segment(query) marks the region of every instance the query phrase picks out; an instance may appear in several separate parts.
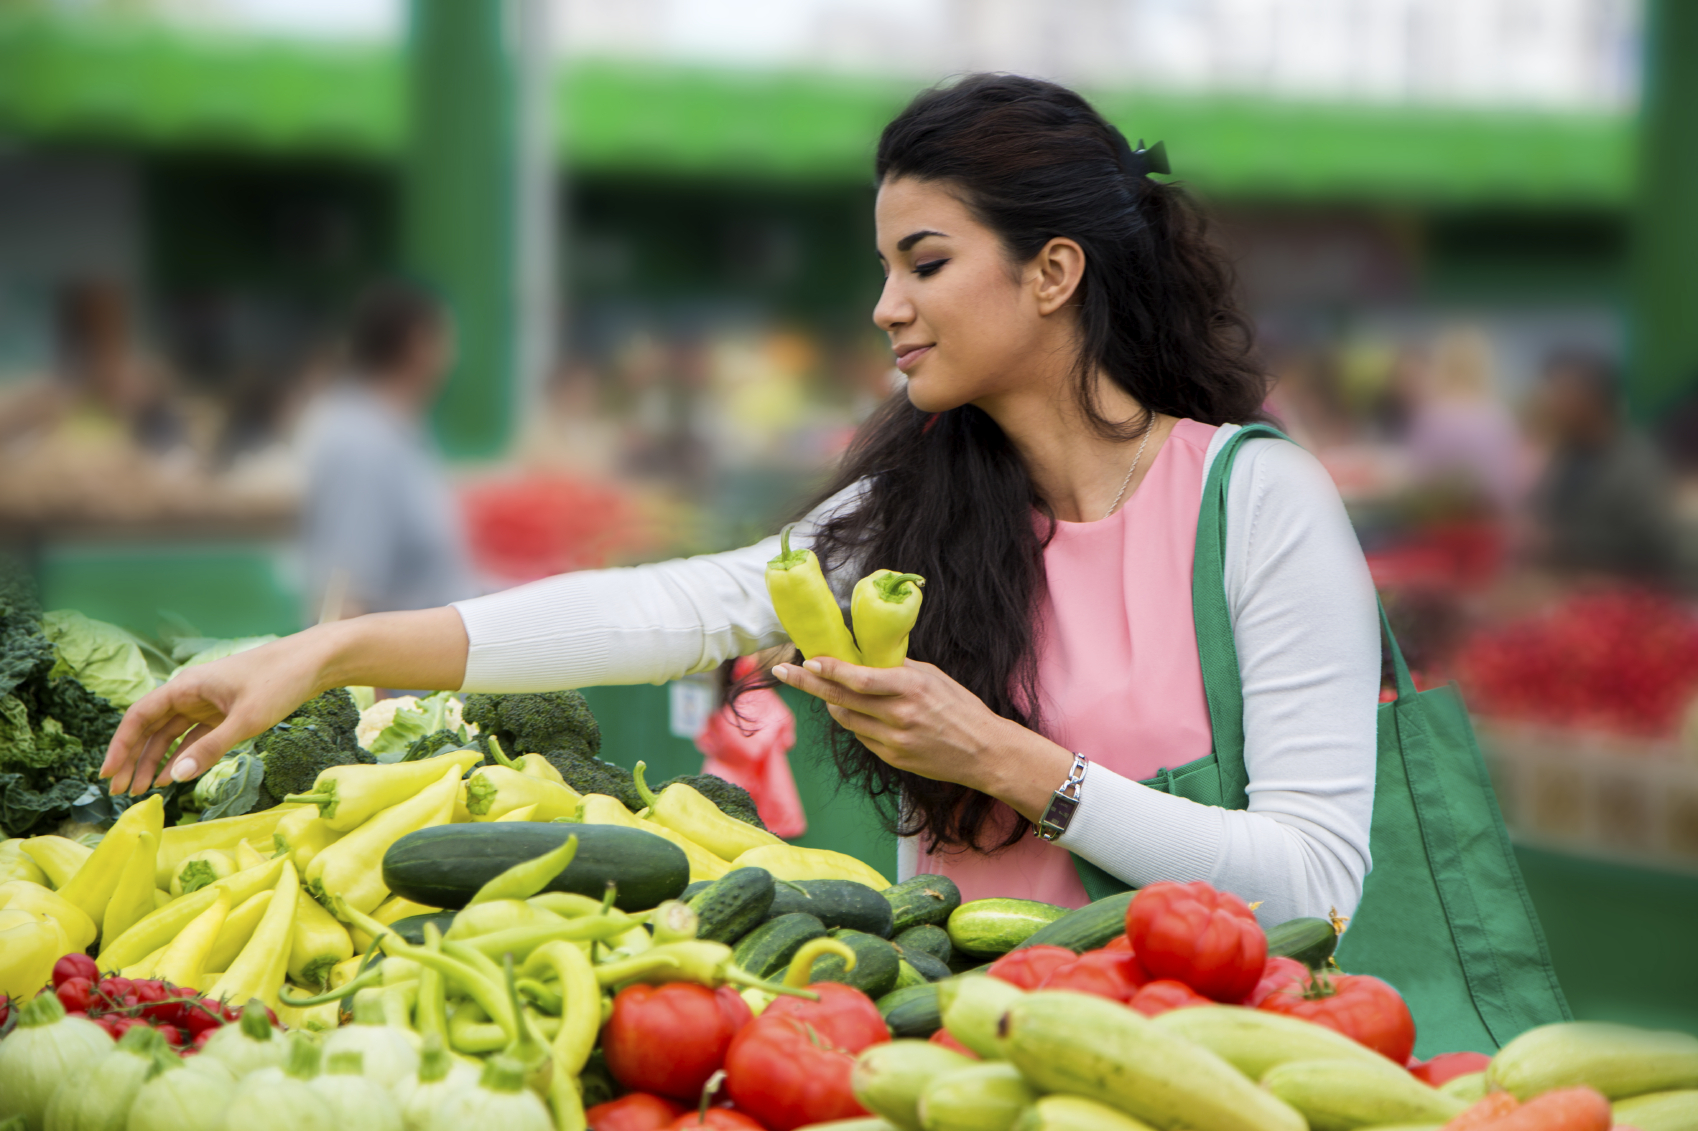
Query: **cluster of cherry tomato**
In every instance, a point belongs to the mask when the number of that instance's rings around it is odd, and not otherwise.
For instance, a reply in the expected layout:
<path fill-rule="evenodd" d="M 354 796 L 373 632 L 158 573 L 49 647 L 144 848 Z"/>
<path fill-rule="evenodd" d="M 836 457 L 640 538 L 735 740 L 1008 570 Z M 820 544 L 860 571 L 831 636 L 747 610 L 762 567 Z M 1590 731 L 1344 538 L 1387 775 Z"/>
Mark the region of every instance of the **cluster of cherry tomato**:
<path fill-rule="evenodd" d="M 1673 737 L 1698 687 L 1698 619 L 1687 605 L 1666 596 L 1637 590 L 1603 590 L 1572 595 L 1550 610 L 1476 632 L 1458 657 L 1457 673 L 1470 707 L 1486 716 L 1643 737 Z"/>
<path fill-rule="evenodd" d="M 185 1056 L 197 1052 L 220 1026 L 238 1019 L 241 1011 L 228 1004 L 200 996 L 196 990 L 153 979 L 131 979 L 109 974 L 102 977 L 94 960 L 83 953 L 71 953 L 60 958 L 52 972 L 53 990 L 68 1014 L 93 1020 L 116 1039 L 132 1028 L 146 1025 L 158 1031 L 166 1042 Z"/>

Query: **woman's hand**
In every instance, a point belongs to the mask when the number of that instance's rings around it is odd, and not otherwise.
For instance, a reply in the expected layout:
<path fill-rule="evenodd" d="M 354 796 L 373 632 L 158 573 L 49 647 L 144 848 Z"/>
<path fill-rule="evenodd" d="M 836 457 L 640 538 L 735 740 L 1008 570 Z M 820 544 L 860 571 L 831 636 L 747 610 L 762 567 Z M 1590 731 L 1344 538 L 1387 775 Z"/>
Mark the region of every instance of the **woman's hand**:
<path fill-rule="evenodd" d="M 854 734 L 878 757 L 896 768 L 928 778 L 961 784 L 1001 799 L 1031 820 L 1039 816 L 1071 768 L 1072 755 L 1061 746 L 991 711 L 982 700 L 932 664 L 909 660 L 900 668 L 864 667 L 820 656 L 801 665 L 783 664 L 772 669 L 776 679 L 825 700 L 832 718 Z"/>

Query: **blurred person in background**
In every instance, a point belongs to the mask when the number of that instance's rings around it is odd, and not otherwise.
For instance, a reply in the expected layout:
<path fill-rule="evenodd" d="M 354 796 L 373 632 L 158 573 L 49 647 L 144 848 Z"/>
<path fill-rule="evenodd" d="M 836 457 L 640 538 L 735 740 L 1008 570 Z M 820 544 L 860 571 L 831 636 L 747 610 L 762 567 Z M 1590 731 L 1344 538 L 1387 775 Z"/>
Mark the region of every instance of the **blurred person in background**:
<path fill-rule="evenodd" d="M 1480 329 L 1468 328 L 1445 332 L 1437 342 L 1430 367 L 1411 375 L 1409 392 L 1413 402 L 1408 415 L 1407 447 L 1411 473 L 1416 485 L 1463 493 L 1468 503 L 1506 516 L 1519 504 L 1527 485 L 1526 460 L 1519 428 L 1507 408 L 1494 394 L 1490 343 Z"/>
<path fill-rule="evenodd" d="M 1544 565 L 1563 573 L 1618 576 L 1649 582 L 1666 582 L 1674 579 L 1677 543 L 1670 474 L 1660 454 L 1649 440 L 1624 419 L 1615 367 L 1608 359 L 1589 351 L 1563 350 L 1551 355 L 1543 367 L 1537 410 L 1550 445 L 1546 467 L 1531 496 L 1536 555 Z"/>
<path fill-rule="evenodd" d="M 411 285 L 388 283 L 371 288 L 357 303 L 346 334 L 348 371 L 309 404 L 302 421 L 301 444 L 306 483 L 302 514 L 302 539 L 308 582 L 323 619 L 333 620 L 365 613 L 430 608 L 478 594 L 457 502 L 426 428 L 426 415 L 452 366 L 453 342 L 449 316 L 436 298 Z"/>

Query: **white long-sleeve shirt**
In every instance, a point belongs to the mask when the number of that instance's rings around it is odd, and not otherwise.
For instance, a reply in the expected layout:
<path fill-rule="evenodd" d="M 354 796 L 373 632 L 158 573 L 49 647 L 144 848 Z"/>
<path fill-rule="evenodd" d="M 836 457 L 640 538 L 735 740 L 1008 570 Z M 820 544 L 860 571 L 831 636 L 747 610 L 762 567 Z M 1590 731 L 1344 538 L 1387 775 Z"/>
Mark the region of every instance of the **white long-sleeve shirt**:
<path fill-rule="evenodd" d="M 1237 457 L 1228 487 L 1225 583 L 1243 685 L 1248 810 L 1226 810 L 1167 795 L 1093 765 L 1084 800 L 1060 844 L 1136 887 L 1160 880 L 1203 880 L 1262 904 L 1263 922 L 1354 910 L 1370 865 L 1369 832 L 1373 798 L 1380 657 L 1379 630 L 1372 581 L 1337 491 L 1317 461 L 1292 443 L 1259 441 L 1246 444 Z M 776 536 L 743 549 L 634 567 L 568 574 L 457 604 L 471 642 L 463 690 L 535 691 L 570 687 L 667 681 L 787 641 L 765 589 L 764 566 L 778 551 Z M 792 545 L 808 545 L 823 515 L 854 504 L 860 491 L 853 487 L 821 505 L 792 531 Z M 899 875 L 913 873 L 915 846 L 899 845 Z M 1219 428 L 1206 456 L 1210 464 L 1234 426 Z M 853 579 L 831 578 L 843 598 Z"/>

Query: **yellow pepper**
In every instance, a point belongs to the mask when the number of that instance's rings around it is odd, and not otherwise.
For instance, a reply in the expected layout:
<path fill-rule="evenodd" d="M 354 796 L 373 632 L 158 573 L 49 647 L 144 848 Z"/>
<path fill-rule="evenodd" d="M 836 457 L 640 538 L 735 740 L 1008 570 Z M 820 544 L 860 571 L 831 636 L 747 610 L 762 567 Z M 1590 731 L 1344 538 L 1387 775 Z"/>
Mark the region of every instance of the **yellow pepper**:
<path fill-rule="evenodd" d="M 675 844 L 684 851 L 689 863 L 691 883 L 703 879 L 712 880 L 720 878 L 732 869 L 732 864 L 667 826 L 655 822 L 642 820 L 628 810 L 623 803 L 608 795 L 588 794 L 583 798 L 577 818 L 577 823 L 594 824 L 615 824 L 637 829 L 658 836 Z"/>
<path fill-rule="evenodd" d="M 170 894 L 175 898 L 197 890 L 217 880 L 232 875 L 239 870 L 236 862 L 229 853 L 217 849 L 207 849 L 196 853 L 184 860 L 172 877 L 169 887 Z M 249 867 L 264 861 L 256 859 Z"/>
<path fill-rule="evenodd" d="M 307 882 L 314 894 L 325 900 L 335 894 L 354 910 L 368 915 L 389 893 L 382 881 L 380 862 L 388 848 L 408 833 L 448 822 L 453 812 L 454 801 L 460 787 L 461 764 L 448 757 L 449 765 L 434 784 L 405 801 L 383 811 L 315 856 L 306 871 Z"/>
<path fill-rule="evenodd" d="M 508 814 L 526 805 L 536 807 L 530 820 L 547 821 L 576 814 L 582 796 L 567 786 L 546 781 L 507 767 L 497 765 L 478 767 L 465 782 L 466 805 L 473 821 L 521 820 Z"/>
<path fill-rule="evenodd" d="M 68 838 L 56 836 L 40 836 L 28 838 L 23 842 L 22 851 L 38 865 L 47 877 L 48 885 L 57 890 L 62 890 L 92 854 L 93 850 Z"/>
<path fill-rule="evenodd" d="M 901 667 L 905 661 L 910 633 L 917 619 L 923 595 L 924 578 L 919 575 L 880 569 L 861 579 L 852 591 L 851 608 L 855 637 L 860 648 L 863 664 L 875 667 Z"/>
<path fill-rule="evenodd" d="M 144 979 L 152 977 L 157 963 L 163 956 L 169 945 L 156 950 L 137 963 L 120 968 L 118 972 L 121 976 L 132 979 Z"/>
<path fill-rule="evenodd" d="M 152 976 L 177 986 L 199 988 L 208 970 L 206 964 L 231 909 L 231 903 L 228 893 L 220 893 L 214 904 L 193 920 L 167 947 L 155 964 Z"/>
<path fill-rule="evenodd" d="M 243 838 L 238 844 L 235 851 L 235 860 L 237 871 L 260 865 L 270 857 L 271 853 L 263 853 L 252 844 L 247 838 Z"/>
<path fill-rule="evenodd" d="M 84 950 L 95 940 L 95 924 L 78 908 L 44 886 L 24 881 L 10 881 L 0 885 L 0 908 L 25 910 L 56 921 L 64 931 L 71 949 Z"/>
<path fill-rule="evenodd" d="M 813 552 L 807 549 L 792 551 L 789 544 L 790 526 L 781 532 L 781 553 L 766 564 L 765 580 L 774 609 L 791 640 L 806 658 L 829 656 L 857 664 L 861 663 L 861 656 L 834 595 Z"/>
<path fill-rule="evenodd" d="M 246 870 L 172 902 L 146 916 L 116 938 L 102 940 L 99 955 L 103 968 L 122 967 L 133 963 L 165 945 L 215 901 L 220 891 L 227 892 L 235 907 L 259 892 L 274 887 L 284 862 L 278 858 L 258 868 Z"/>
<path fill-rule="evenodd" d="M 0 993 L 15 1002 L 26 1001 L 49 982 L 54 963 L 71 949 L 63 928 L 56 920 L 21 908 L 0 908 Z"/>
<path fill-rule="evenodd" d="M 728 861 L 754 848 L 785 843 L 773 834 L 725 814 L 708 798 L 683 781 L 669 784 L 657 797 L 646 784 L 646 762 L 638 761 L 634 771 L 634 783 L 639 794 L 648 807 L 648 820 L 667 827 Z"/>
<path fill-rule="evenodd" d="M 331 968 L 353 956 L 353 946 L 348 929 L 327 912 L 318 902 L 309 896 L 302 896 L 298 901 L 288 962 L 288 975 L 297 985 L 323 990 Z"/>
<path fill-rule="evenodd" d="M 170 903 L 173 898 L 169 892 L 155 888 L 153 894 L 153 908 L 156 910 L 162 908 L 167 904 Z"/>
<path fill-rule="evenodd" d="M 102 936 L 115 938 L 155 910 L 153 895 L 155 891 L 154 878 L 158 838 L 151 830 L 139 833 L 135 847 L 123 864 L 117 885 L 106 905 L 102 923 Z"/>
<path fill-rule="evenodd" d="M 284 861 L 268 907 L 249 941 L 221 978 L 206 992 L 206 996 L 242 1003 L 256 997 L 275 1011 L 280 1005 L 278 994 L 285 978 L 300 894 L 298 875 L 292 864 Z"/>
<path fill-rule="evenodd" d="M 309 807 L 283 804 L 255 813 L 176 826 L 166 829 L 160 843 L 159 866 L 155 879 L 156 887 L 169 888 L 172 875 L 185 859 L 203 850 L 214 849 L 232 853 L 243 838 L 262 848 L 270 844 L 275 830 L 280 821 L 291 814 Z"/>
<path fill-rule="evenodd" d="M 273 895 L 272 890 L 264 890 L 235 905 L 226 918 L 205 961 L 207 971 L 226 971 L 246 945 L 263 917 Z"/>
<path fill-rule="evenodd" d="M 357 977 L 366 957 L 363 953 L 351 957 L 335 965 L 331 970 L 328 984 L 331 991 L 339 989 Z"/>
<path fill-rule="evenodd" d="M 461 773 L 483 759 L 478 750 L 457 750 L 419 761 L 378 765 L 346 765 L 326 769 L 316 778 L 312 792 L 287 796 L 285 801 L 317 805 L 321 818 L 337 833 L 349 833 L 382 811 L 405 802 L 434 783 L 442 776 L 447 765 L 457 766 Z"/>
<path fill-rule="evenodd" d="M 127 808 L 78 871 L 60 890 L 63 897 L 78 906 L 96 922 L 103 922 L 107 905 L 125 872 L 125 866 L 140 842 L 141 833 L 150 833 L 154 839 L 150 853 L 155 853 L 163 831 L 163 800 L 161 795 L 155 794 Z"/>
<path fill-rule="evenodd" d="M 499 741 L 494 735 L 489 735 L 488 742 L 490 756 L 500 766 L 523 773 L 531 777 L 561 785 L 565 784 L 563 776 L 543 755 L 535 753 L 527 753 L 516 759 L 510 758 L 504 752 Z"/>
<path fill-rule="evenodd" d="M 829 850 L 807 848 L 785 844 L 757 848 L 743 854 L 733 862 L 733 868 L 762 867 L 779 880 L 797 881 L 815 879 L 845 879 L 857 881 L 882 891 L 890 886 L 889 881 L 868 865 L 852 856 Z"/>
<path fill-rule="evenodd" d="M 318 816 L 315 807 L 304 806 L 298 811 L 290 815 L 279 823 L 273 835 L 275 848 L 278 852 L 287 854 L 299 872 L 303 873 L 317 854 L 342 838 L 342 834 L 331 828 L 328 822 Z"/>
<path fill-rule="evenodd" d="M 46 887 L 49 883 L 46 874 L 31 856 L 23 851 L 23 838 L 0 841 L 0 883 L 18 880 L 31 882 Z"/>

